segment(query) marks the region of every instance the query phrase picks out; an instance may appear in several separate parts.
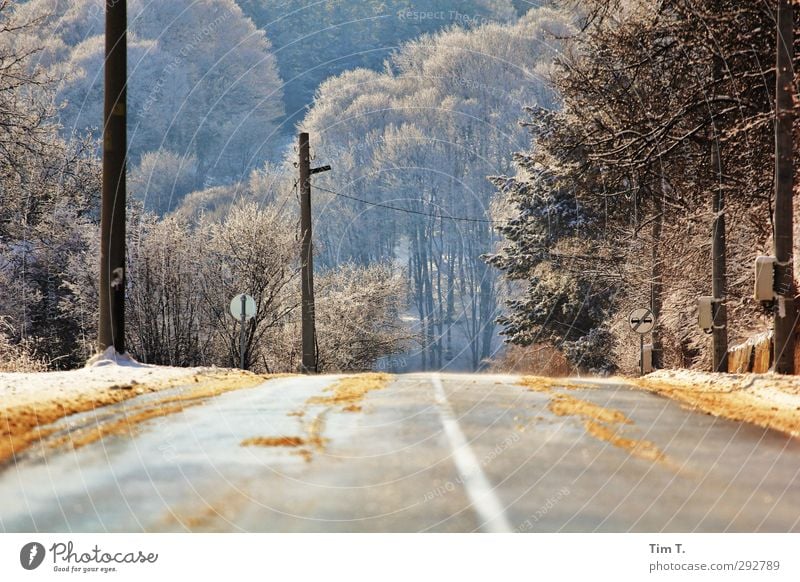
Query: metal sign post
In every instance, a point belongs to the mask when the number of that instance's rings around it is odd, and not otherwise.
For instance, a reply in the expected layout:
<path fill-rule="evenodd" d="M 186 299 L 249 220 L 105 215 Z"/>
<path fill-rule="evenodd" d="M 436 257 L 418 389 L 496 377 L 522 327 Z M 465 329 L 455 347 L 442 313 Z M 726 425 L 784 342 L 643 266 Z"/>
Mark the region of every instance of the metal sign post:
<path fill-rule="evenodd" d="M 240 313 L 240 320 L 241 324 L 240 329 L 240 369 L 245 370 L 245 339 L 246 303 L 246 297 L 243 293 L 240 297 L 241 308 Z"/>
<path fill-rule="evenodd" d="M 247 321 L 255 316 L 256 312 L 256 307 L 255 300 L 250 296 L 246 294 L 240 294 L 233 298 L 230 305 L 230 312 L 233 317 L 240 322 L 240 368 L 245 370 L 246 338 L 246 331 L 245 327 Z"/>
<path fill-rule="evenodd" d="M 629 315 L 628 320 L 631 330 L 639 334 L 640 338 L 640 356 L 639 360 L 640 366 L 640 375 L 645 375 L 644 340 L 644 334 L 651 332 L 655 324 L 655 317 L 653 311 L 648 308 L 636 308 Z"/>
<path fill-rule="evenodd" d="M 640 376 L 645 376 L 644 367 L 644 335 L 640 333 L 640 355 L 639 359 L 640 367 Z M 243 369 L 243 363 L 242 366 Z"/>

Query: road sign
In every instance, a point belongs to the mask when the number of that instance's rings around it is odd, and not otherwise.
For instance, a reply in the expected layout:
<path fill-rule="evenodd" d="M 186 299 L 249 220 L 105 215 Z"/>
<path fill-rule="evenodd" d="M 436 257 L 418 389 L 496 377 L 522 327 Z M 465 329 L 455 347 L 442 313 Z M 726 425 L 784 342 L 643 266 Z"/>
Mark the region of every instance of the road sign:
<path fill-rule="evenodd" d="M 649 332 L 653 329 L 655 322 L 655 317 L 652 311 L 648 308 L 639 308 L 633 310 L 630 314 L 628 320 L 630 326 L 633 331 L 640 334 L 644 334 Z"/>
<path fill-rule="evenodd" d="M 256 304 L 254 298 L 246 294 L 240 294 L 233 298 L 230 304 L 230 311 L 233 317 L 238 321 L 242 321 L 242 311 L 244 311 L 244 319 L 250 319 L 254 317 L 256 313 Z M 244 303 L 242 300 L 244 297 Z"/>

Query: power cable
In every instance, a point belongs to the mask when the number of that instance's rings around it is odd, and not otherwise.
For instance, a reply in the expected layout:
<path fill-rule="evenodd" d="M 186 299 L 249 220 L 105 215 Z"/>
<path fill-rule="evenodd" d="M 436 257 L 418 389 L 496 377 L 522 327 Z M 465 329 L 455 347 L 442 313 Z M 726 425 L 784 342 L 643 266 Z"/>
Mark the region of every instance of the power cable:
<path fill-rule="evenodd" d="M 415 210 L 402 208 L 385 204 L 369 201 L 355 197 L 314 185 L 314 188 L 333 194 L 337 196 L 362 203 L 367 205 L 395 211 L 435 218 L 439 218 L 457 221 L 492 224 L 504 224 L 499 222 L 486 219 L 473 218 L 467 217 L 458 217 L 433 214 Z"/>

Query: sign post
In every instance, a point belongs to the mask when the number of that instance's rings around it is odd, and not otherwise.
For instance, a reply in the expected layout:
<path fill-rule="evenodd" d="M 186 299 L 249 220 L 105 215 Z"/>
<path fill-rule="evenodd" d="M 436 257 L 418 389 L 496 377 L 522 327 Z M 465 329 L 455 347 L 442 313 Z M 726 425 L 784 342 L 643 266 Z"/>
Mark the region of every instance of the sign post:
<path fill-rule="evenodd" d="M 631 330 L 639 334 L 640 338 L 640 356 L 639 360 L 640 366 L 640 375 L 645 375 L 644 354 L 644 334 L 651 332 L 655 324 L 655 316 L 651 309 L 647 308 L 637 308 L 630 312 L 628 319 Z"/>
<path fill-rule="evenodd" d="M 240 368 L 245 370 L 246 336 L 246 331 L 245 326 L 247 321 L 255 316 L 256 312 L 256 307 L 255 300 L 250 296 L 246 294 L 241 294 L 234 297 L 230 304 L 230 313 L 236 320 L 240 322 Z"/>

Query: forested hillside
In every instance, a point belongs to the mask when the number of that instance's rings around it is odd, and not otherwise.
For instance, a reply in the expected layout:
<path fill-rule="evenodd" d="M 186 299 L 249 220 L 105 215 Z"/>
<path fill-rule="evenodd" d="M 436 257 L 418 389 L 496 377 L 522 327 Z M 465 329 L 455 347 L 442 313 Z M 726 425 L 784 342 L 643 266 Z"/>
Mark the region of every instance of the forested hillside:
<path fill-rule="evenodd" d="M 273 45 L 284 87 L 288 129 L 302 118 L 306 108 L 311 104 L 315 92 L 325 79 L 345 71 L 361 67 L 381 71 L 385 60 L 405 42 L 425 34 L 451 27 L 473 27 L 492 22 L 509 23 L 537 2 L 502 0 L 364 0 L 356 2 L 339 1 L 269 0 L 240 0 L 241 7 L 268 36 Z"/>
<path fill-rule="evenodd" d="M 155 2 L 129 0 L 129 105 L 133 115 L 129 135 L 133 193 L 159 214 L 175 208 L 187 193 L 210 186 L 235 183 L 268 160 L 277 161 L 321 83 L 327 78 L 358 66 L 379 70 L 399 45 L 420 35 L 450 27 L 475 27 L 488 22 L 510 22 L 535 3 L 492 0 L 418 2 L 407 0 L 383 2 L 315 2 L 244 0 L 215 0 Z M 103 0 L 30 0 L 17 6 L 21 18 L 35 23 L 20 44 L 38 50 L 35 60 L 58 84 L 55 96 L 62 135 L 99 135 L 102 118 Z"/>
<path fill-rule="evenodd" d="M 213 184 L 234 182 L 246 178 L 251 170 L 279 154 L 278 124 L 283 115 L 282 85 L 268 37 L 244 14 L 234 0 L 173 0 L 166 2 L 128 1 L 129 24 L 129 168 L 135 177 L 133 193 L 155 211 L 164 212 L 174 207 L 187 192 Z M 21 20 L 33 23 L 16 43 L 37 52 L 31 65 L 42 67 L 55 82 L 55 96 L 62 135 L 98 135 L 102 125 L 103 40 L 104 2 L 100 0 L 32 0 L 15 8 Z"/>
<path fill-rule="evenodd" d="M 33 2 L 0 6 L 0 203 L 4 211 L 0 227 L 0 367 L 4 370 L 68 369 L 81 366 L 97 349 L 100 167 L 98 137 L 64 121 L 89 114 L 100 116 L 102 65 L 102 2 L 48 3 Z M 250 370 L 295 371 L 299 360 L 299 253 L 290 178 L 274 174 L 261 162 L 259 171 L 248 172 L 229 184 L 199 190 L 177 214 L 164 217 L 143 208 L 148 199 L 136 195 L 128 207 L 126 337 L 131 355 L 148 364 L 238 366 L 240 329 L 227 313 L 228 296 L 247 291 L 256 298 L 258 311 L 246 326 L 246 364 Z M 131 174 L 129 181 L 135 196 L 139 187 L 158 196 L 163 205 L 150 209 L 163 212 L 174 204 L 176 176 L 189 190 L 214 178 L 214 168 L 224 163 L 206 146 L 223 150 L 237 139 L 232 123 L 260 132 L 280 113 L 280 89 L 265 39 L 231 2 L 188 2 L 159 6 L 155 13 L 134 13 L 131 28 L 152 39 L 144 42 L 131 35 L 131 55 L 141 57 L 140 69 L 149 73 L 137 78 L 137 60 L 131 58 Z M 320 370 L 369 369 L 380 357 L 401 350 L 410 336 L 398 317 L 406 302 L 404 273 L 388 264 L 337 264 L 320 274 L 317 287 Z M 245 42 L 232 49 L 235 40 L 185 53 L 182 46 L 211 25 L 215 34 L 245 32 Z M 138 135 L 139 121 L 151 95 L 144 87 L 157 91 L 151 106 L 158 111 L 180 98 L 174 119 L 157 118 L 171 128 L 150 125 Z M 274 100 L 265 102 L 263 125 L 248 126 L 244 119 L 252 114 L 246 102 L 259 87 L 276 91 Z M 175 11 L 197 17 L 172 30 L 168 40 L 159 32 Z M 236 87 L 234 75 L 246 70 L 256 77 L 254 85 Z M 195 134 L 210 123 L 214 128 L 202 148 Z M 150 151 L 154 144 L 136 135 L 161 136 L 166 146 Z M 180 93 L 185 74 L 196 79 L 187 92 Z M 241 148 L 254 146 L 252 141 L 244 140 Z"/>

